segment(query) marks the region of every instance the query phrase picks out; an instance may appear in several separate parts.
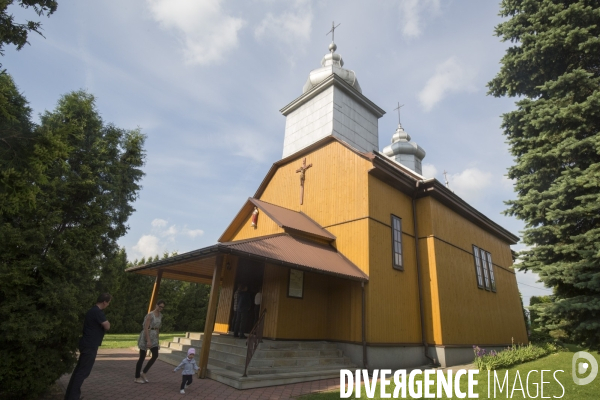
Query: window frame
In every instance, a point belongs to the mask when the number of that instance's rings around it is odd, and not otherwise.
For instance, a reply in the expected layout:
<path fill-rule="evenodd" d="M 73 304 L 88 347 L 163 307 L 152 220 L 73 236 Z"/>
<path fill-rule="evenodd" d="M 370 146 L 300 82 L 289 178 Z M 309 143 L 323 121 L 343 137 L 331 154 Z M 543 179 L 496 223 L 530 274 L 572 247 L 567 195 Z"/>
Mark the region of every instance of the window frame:
<path fill-rule="evenodd" d="M 478 288 L 483 289 L 484 289 L 483 269 L 482 268 L 480 255 L 478 246 L 474 245 L 473 246 L 474 264 L 475 268 L 477 284 Z"/>
<path fill-rule="evenodd" d="M 491 253 L 486 251 L 487 263 L 489 270 L 491 289 L 491 291 L 495 293 L 497 289 L 496 288 L 495 277 L 493 265 L 491 255 Z"/>
<path fill-rule="evenodd" d="M 484 249 L 480 248 L 480 255 L 482 263 L 483 270 L 484 276 L 484 280 L 485 290 L 490 291 L 491 287 L 490 282 L 489 272 L 489 268 L 487 264 L 487 259 L 485 254 L 486 252 Z"/>
<path fill-rule="evenodd" d="M 392 267 L 397 270 L 404 271 L 404 265 L 402 243 L 402 218 L 399 217 L 393 214 L 392 213 L 390 218 L 391 226 L 391 233 L 392 255 Z M 399 254 L 400 264 L 396 264 L 396 255 Z M 396 242 L 398 242 L 400 251 L 398 254 L 396 251 Z M 399 221 L 398 222 L 399 230 L 395 229 L 395 220 Z M 396 241 L 396 232 L 398 232 L 398 241 Z"/>

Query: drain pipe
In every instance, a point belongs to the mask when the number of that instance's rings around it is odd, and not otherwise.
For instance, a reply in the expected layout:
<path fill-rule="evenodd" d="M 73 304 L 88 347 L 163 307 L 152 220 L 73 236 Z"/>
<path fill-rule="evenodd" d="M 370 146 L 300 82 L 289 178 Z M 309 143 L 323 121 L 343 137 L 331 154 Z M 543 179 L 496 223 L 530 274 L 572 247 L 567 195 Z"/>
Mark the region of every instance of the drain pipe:
<path fill-rule="evenodd" d="M 418 283 L 419 302 L 420 310 L 422 341 L 424 348 L 424 354 L 427 359 L 429 359 L 434 366 L 440 366 L 436 359 L 429 356 L 429 347 L 426 339 L 423 301 L 421 271 L 418 237 L 416 206 L 416 198 L 420 184 L 424 181 L 418 180 L 412 198 L 413 220 L 413 224 L 415 243 L 416 260 Z"/>
<path fill-rule="evenodd" d="M 361 282 L 362 294 L 362 339 L 363 361 L 363 369 L 367 370 L 367 358 L 366 335 L 366 300 L 365 285 L 364 281 Z"/>

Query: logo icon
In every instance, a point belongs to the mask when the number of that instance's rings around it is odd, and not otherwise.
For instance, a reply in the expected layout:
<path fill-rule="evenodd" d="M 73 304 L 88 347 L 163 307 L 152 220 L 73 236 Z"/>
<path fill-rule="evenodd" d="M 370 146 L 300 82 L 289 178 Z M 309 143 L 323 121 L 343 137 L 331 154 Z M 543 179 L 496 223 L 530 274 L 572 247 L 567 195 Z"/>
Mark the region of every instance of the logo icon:
<path fill-rule="evenodd" d="M 590 354 L 583 351 L 574 353 L 572 360 L 572 377 L 575 384 L 580 385 L 586 385 L 592 382 L 596 377 L 598 373 L 598 364 L 594 357 Z M 591 365 L 591 370 L 589 374 L 586 378 L 578 378 L 577 374 L 582 375 L 586 373 L 590 367 Z M 582 362 L 581 359 L 584 359 L 589 362 Z"/>

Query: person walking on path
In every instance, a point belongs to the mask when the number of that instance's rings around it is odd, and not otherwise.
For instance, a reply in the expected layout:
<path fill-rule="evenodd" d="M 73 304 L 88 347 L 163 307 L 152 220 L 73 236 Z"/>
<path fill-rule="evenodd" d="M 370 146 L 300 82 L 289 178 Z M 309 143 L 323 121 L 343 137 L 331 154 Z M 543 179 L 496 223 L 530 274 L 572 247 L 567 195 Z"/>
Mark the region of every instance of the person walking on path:
<path fill-rule="evenodd" d="M 162 318 L 161 312 L 165 306 L 165 300 L 158 300 L 155 309 L 145 316 L 142 327 L 143 327 L 138 340 L 139 358 L 136 366 L 134 383 L 148 383 L 149 381 L 146 376 L 146 375 L 158 357 L 159 349 L 159 331 L 161 326 Z M 148 349 L 150 349 L 152 355 L 150 360 L 147 363 L 142 373 L 141 371 L 146 355 Z"/>
<path fill-rule="evenodd" d="M 71 376 L 65 395 L 65 400 L 79 400 L 81 397 L 81 387 L 84 381 L 90 374 L 96 359 L 98 348 L 102 343 L 105 332 L 110 329 L 110 324 L 107 320 L 103 311 L 109 304 L 112 298 L 110 294 L 105 293 L 98 296 L 96 304 L 86 313 L 83 328 L 83 334 L 79 342 L 78 348 L 80 353 L 78 362 Z"/>
<path fill-rule="evenodd" d="M 251 295 L 248 291 L 246 285 L 243 285 L 238 296 L 237 301 L 237 310 L 234 327 L 234 337 L 238 337 L 246 339 L 244 332 L 246 328 L 248 313 L 250 311 L 252 304 L 252 299 Z"/>
<path fill-rule="evenodd" d="M 180 393 L 185 395 L 185 388 L 192 384 L 192 377 L 195 371 L 200 370 L 194 359 L 195 353 L 195 348 L 189 348 L 187 353 L 187 357 L 183 359 L 181 363 L 172 371 L 175 372 L 183 367 L 182 374 L 182 380 L 180 388 Z"/>

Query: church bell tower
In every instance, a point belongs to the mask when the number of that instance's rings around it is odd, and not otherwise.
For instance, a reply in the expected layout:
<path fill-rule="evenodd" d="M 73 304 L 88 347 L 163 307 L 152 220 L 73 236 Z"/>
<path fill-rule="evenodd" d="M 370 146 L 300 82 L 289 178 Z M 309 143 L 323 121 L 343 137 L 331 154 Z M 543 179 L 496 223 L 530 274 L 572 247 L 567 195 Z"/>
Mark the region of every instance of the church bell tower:
<path fill-rule="evenodd" d="M 286 118 L 283 158 L 295 153 L 327 136 L 333 136 L 345 142 L 356 149 L 363 152 L 370 152 L 378 149 L 378 119 L 386 113 L 363 94 L 354 71 L 343 68 L 344 63 L 340 54 L 335 53 L 337 47 L 333 40 L 329 47 L 329 53 L 324 56 L 321 62 L 321 67 L 310 72 L 308 79 L 303 88 L 303 94 L 280 110 Z M 333 25 L 332 32 L 336 29 Z"/>

